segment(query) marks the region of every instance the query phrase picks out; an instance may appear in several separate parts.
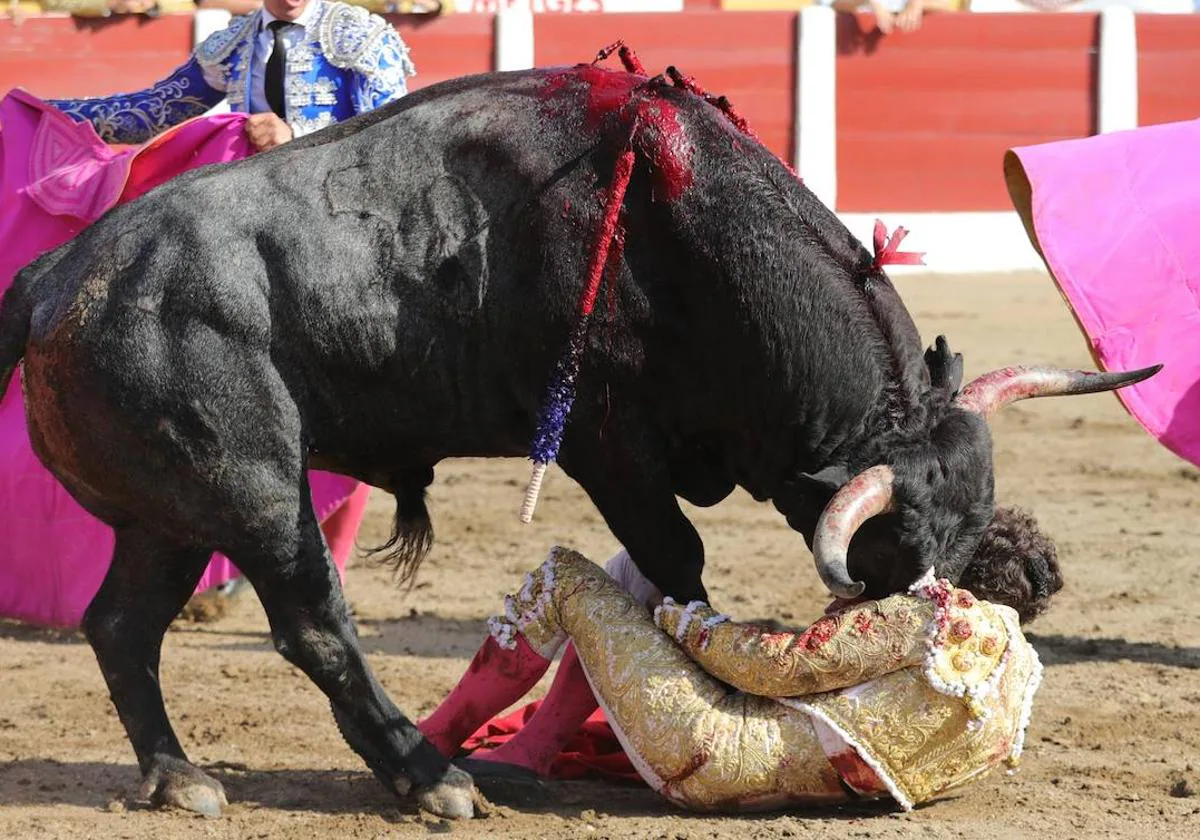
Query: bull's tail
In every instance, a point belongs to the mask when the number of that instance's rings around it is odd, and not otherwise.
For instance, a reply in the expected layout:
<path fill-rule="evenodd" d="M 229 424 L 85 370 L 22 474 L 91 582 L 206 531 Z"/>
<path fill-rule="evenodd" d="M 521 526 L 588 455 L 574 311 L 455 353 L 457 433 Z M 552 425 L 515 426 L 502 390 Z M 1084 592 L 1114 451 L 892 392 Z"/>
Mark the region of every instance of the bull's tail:
<path fill-rule="evenodd" d="M 0 397 L 6 392 L 11 379 L 18 365 L 24 356 L 27 342 L 30 333 L 33 302 L 28 290 L 30 270 L 26 269 L 18 273 L 13 284 L 0 298 Z"/>
<path fill-rule="evenodd" d="M 407 584 L 410 590 L 415 583 L 416 572 L 433 544 L 433 529 L 426 502 L 427 488 L 433 483 L 434 473 L 432 466 L 402 470 L 391 476 L 388 488 L 396 500 L 396 509 L 392 534 L 386 543 L 373 549 L 372 553 L 382 554 L 385 559 L 393 568 L 401 584 Z"/>

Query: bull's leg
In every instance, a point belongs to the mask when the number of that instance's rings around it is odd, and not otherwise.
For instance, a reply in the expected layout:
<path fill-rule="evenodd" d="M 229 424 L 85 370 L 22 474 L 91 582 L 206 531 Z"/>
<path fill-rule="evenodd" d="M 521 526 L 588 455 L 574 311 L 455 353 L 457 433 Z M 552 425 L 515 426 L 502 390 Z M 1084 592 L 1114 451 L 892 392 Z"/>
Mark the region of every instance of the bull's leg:
<path fill-rule="evenodd" d="M 102 585 L 84 614 L 83 629 L 95 653 L 119 717 L 134 748 L 143 778 L 142 794 L 156 805 L 166 804 L 217 817 L 227 800 L 221 784 L 189 763 L 167 717 L 158 677 L 162 641 L 167 628 L 193 592 L 211 554 L 206 550 L 180 546 L 136 526 L 118 527 L 112 563 Z"/>
<path fill-rule="evenodd" d="M 271 536 L 244 544 L 233 558 L 256 589 L 268 615 L 275 646 L 284 657 L 305 672 L 328 697 L 344 737 L 377 776 L 402 796 L 412 790 L 422 808 L 444 817 L 472 817 L 477 796 L 469 775 L 449 763 L 389 698 L 364 659 L 343 595 L 340 582 L 310 505 L 306 500 L 297 512 L 277 518 Z M 308 498 L 306 485 L 296 501 Z"/>
<path fill-rule="evenodd" d="M 563 470 L 584 488 L 614 535 L 626 549 L 640 572 L 664 594 L 682 603 L 709 599 L 702 582 L 704 550 L 700 537 L 679 506 L 664 451 L 649 429 L 630 416 L 613 417 L 603 425 L 603 434 L 590 438 L 584 429 L 600 427 L 589 422 L 574 424 L 558 461 Z"/>

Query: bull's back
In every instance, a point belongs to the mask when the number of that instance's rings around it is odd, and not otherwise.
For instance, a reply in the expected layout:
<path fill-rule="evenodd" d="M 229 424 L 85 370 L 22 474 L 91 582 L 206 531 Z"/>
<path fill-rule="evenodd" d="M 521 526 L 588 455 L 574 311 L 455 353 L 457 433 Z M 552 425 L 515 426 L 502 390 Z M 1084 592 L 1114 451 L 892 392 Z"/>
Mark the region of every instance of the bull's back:
<path fill-rule="evenodd" d="M 741 356 L 698 337 L 729 332 L 730 308 L 750 291 L 760 302 L 776 298 L 793 278 L 778 276 L 778 269 L 802 273 L 812 264 L 811 238 L 849 237 L 837 221 L 795 182 L 769 152 L 698 97 L 670 87 L 646 94 L 642 77 L 580 67 L 471 77 L 424 89 L 390 106 L 237 163 L 189 173 L 110 213 L 77 238 L 51 268 L 58 301 L 40 313 L 35 336 L 136 358 L 139 341 L 169 342 L 206 329 L 254 352 L 272 353 L 331 416 L 357 392 L 392 400 L 399 393 L 453 394 L 461 419 L 533 411 L 574 317 L 602 213 L 601 193 L 611 181 L 613 162 L 635 121 L 640 164 L 626 202 L 627 270 L 619 283 L 609 339 L 626 340 L 631 376 L 638 356 L 687 356 L 689 343 L 714 356 L 706 370 L 716 382 L 736 381 Z M 729 272 L 725 253 L 758 239 L 772 249 Z M 803 241 L 786 241 L 783 217 L 800 209 L 810 216 Z M 427 416 L 414 407 L 407 419 L 413 427 L 446 420 L 444 401 L 433 398 Z M 804 287 L 782 308 L 802 315 L 821 294 Z M 719 302 L 679 321 L 679 295 Z M 747 183 L 771 192 L 766 211 L 755 211 Z M 794 332 L 788 311 L 770 329 Z M 863 255 L 848 241 L 839 245 L 853 261 Z M 641 119 L 631 122 L 627 105 L 637 100 Z M 464 398 L 487 393 L 487 404 L 464 404 Z M 813 285 L 831 282 L 816 271 Z"/>

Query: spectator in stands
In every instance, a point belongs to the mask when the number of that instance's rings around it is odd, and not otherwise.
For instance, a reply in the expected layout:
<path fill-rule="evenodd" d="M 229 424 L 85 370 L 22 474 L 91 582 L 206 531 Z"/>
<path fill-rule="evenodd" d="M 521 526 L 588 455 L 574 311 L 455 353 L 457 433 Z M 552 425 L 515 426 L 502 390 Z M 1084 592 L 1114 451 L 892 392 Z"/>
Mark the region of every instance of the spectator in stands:
<path fill-rule="evenodd" d="M 352 4 L 366 7 L 369 11 L 379 14 L 440 14 L 443 10 L 443 3 L 439 0 L 344 0 Z"/>
<path fill-rule="evenodd" d="M 253 13 L 261 4 L 260 0 L 195 0 L 196 7 L 202 9 L 216 9 L 228 11 L 234 15 L 247 15 Z"/>
<path fill-rule="evenodd" d="M 115 14 L 119 15 L 150 14 L 159 10 L 158 0 L 41 0 L 40 7 L 44 12 L 66 12 L 79 17 L 107 17 Z"/>
<path fill-rule="evenodd" d="M 141 143 L 170 126 L 201 114 L 225 99 L 234 111 L 251 113 L 245 130 L 254 147 L 261 151 L 400 98 L 407 92 L 406 77 L 416 74 L 406 46 L 395 30 L 383 18 L 337 0 L 264 0 L 262 8 L 232 20 L 229 26 L 207 38 L 184 65 L 150 88 L 132 93 L 78 100 L 50 100 L 53 105 L 78 121 L 90 121 L 104 141 L 112 143 Z M 145 0 L 111 0 L 130 4 Z"/>
<path fill-rule="evenodd" d="M 377 14 L 439 14 L 443 8 L 442 0 L 343 0 L 351 5 L 361 6 Z M 222 9 L 238 15 L 252 13 L 260 4 L 260 0 L 196 0 L 195 4 L 197 8 L 214 9 Z M 126 2 L 126 0 L 111 0 L 115 2 Z M 143 2 L 146 0 L 134 0 L 134 2 Z"/>
<path fill-rule="evenodd" d="M 1171 14 L 1188 13 L 1199 7 L 1200 0 L 968 0 L 970 12 L 998 12 L 1002 13 L 1025 12 L 1080 12 L 1084 13 L 1097 12 L 1109 7 L 1121 6 L 1126 7 L 1137 13 L 1152 13 Z"/>
<path fill-rule="evenodd" d="M 105 17 L 124 14 L 132 15 L 174 11 L 189 11 L 193 8 L 226 10 L 235 15 L 247 15 L 253 13 L 262 5 L 261 0 L 195 0 L 194 5 L 192 0 L 41 0 L 40 4 L 42 11 L 55 12 L 66 12 L 79 17 Z M 343 0 L 350 5 L 361 6 L 377 14 L 439 14 L 444 9 L 441 0 Z"/>
<path fill-rule="evenodd" d="M 949 11 L 961 11 L 964 6 L 964 0 L 818 0 L 821 4 L 831 6 L 835 11 L 850 12 L 869 10 L 874 14 L 878 28 L 885 36 L 896 30 L 903 32 L 915 31 L 921 26 L 923 15 L 928 12 Z"/>

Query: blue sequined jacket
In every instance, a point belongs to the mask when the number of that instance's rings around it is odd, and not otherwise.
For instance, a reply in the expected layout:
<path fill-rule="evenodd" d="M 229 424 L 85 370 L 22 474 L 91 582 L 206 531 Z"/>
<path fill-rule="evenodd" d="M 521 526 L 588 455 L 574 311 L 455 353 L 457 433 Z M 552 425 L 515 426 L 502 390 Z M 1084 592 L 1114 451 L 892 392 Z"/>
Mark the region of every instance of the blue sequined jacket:
<path fill-rule="evenodd" d="M 405 44 L 390 24 L 363 8 L 329 0 L 313 0 L 319 5 L 302 43 L 288 50 L 284 81 L 286 119 L 296 138 L 399 98 L 407 92 L 406 77 L 416 74 Z M 260 11 L 234 18 L 226 28 L 207 37 L 184 66 L 146 90 L 112 96 L 49 102 L 78 121 L 91 121 L 101 138 L 110 143 L 139 143 L 180 122 L 203 113 L 227 97 L 232 111 L 249 111 L 251 58 L 259 28 Z"/>

